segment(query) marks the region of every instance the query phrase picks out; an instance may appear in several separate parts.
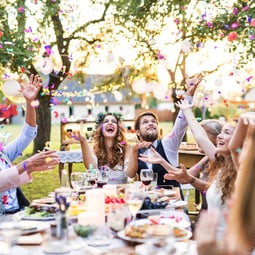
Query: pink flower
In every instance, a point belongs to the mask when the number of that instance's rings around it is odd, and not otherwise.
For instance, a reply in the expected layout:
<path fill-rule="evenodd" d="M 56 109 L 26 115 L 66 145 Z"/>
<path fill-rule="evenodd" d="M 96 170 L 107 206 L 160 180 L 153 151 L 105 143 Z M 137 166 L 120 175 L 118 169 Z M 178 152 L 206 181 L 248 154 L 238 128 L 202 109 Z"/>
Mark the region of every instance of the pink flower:
<path fill-rule="evenodd" d="M 20 6 L 18 9 L 19 14 L 20 13 L 23 13 L 24 11 L 25 10 L 23 6 Z"/>
<path fill-rule="evenodd" d="M 207 26 L 210 28 L 214 27 L 213 26 L 213 23 L 211 22 L 207 22 Z"/>
<path fill-rule="evenodd" d="M 238 28 L 239 24 L 238 23 L 234 23 L 231 25 L 232 29 L 234 29 Z"/>
<path fill-rule="evenodd" d="M 238 13 L 238 8 L 236 7 L 234 7 L 233 12 L 234 15 L 237 15 Z"/>
<path fill-rule="evenodd" d="M 252 19 L 250 23 L 251 26 L 254 27 L 255 27 L 255 19 Z"/>

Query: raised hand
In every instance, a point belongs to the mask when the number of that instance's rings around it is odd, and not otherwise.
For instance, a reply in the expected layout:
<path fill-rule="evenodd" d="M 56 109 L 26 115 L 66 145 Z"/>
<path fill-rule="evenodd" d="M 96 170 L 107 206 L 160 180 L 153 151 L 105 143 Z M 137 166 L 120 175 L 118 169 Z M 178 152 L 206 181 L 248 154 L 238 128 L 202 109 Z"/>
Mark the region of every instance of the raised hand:
<path fill-rule="evenodd" d="M 35 100 L 42 85 L 42 83 L 41 79 L 39 75 L 35 75 L 31 74 L 29 84 L 25 86 L 21 83 L 20 85 L 21 87 L 21 91 L 23 95 L 27 101 L 31 101 Z"/>
<path fill-rule="evenodd" d="M 240 120 L 241 119 L 244 125 L 255 125 L 255 112 L 244 112 L 246 113 L 242 113 L 240 116 Z"/>
<path fill-rule="evenodd" d="M 138 149 L 145 148 L 149 148 L 150 147 L 152 143 L 151 142 L 147 142 L 143 141 L 143 142 L 138 141 L 138 142 L 132 145 L 132 149 L 135 151 L 138 151 Z"/>
<path fill-rule="evenodd" d="M 181 100 L 176 103 L 176 106 L 180 108 L 180 109 L 184 111 L 185 110 L 193 107 L 195 105 L 192 103 L 190 104 L 187 100 L 183 99 L 185 100 Z"/>
<path fill-rule="evenodd" d="M 191 78 L 186 74 L 186 79 L 185 81 L 187 85 L 187 95 L 193 96 L 197 88 L 201 81 L 202 81 L 203 77 L 202 73 L 200 73 Z"/>

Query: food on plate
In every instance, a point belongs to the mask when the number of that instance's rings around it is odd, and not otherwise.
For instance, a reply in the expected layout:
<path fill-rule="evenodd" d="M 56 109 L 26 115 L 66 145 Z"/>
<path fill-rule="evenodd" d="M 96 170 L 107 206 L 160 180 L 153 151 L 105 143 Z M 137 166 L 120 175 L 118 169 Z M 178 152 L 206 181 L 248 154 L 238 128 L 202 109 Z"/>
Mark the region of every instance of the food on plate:
<path fill-rule="evenodd" d="M 147 224 L 135 225 L 130 225 L 126 226 L 125 231 L 125 235 L 132 238 L 145 238 L 149 236 L 163 236 L 170 235 L 172 230 L 170 226 L 165 224 L 160 224 L 154 225 L 156 224 L 145 223 Z"/>
<path fill-rule="evenodd" d="M 176 227 L 173 228 L 173 233 L 176 238 L 181 238 L 186 237 L 188 232 L 187 231 L 187 230 Z"/>
<path fill-rule="evenodd" d="M 41 218 L 54 217 L 56 211 L 52 212 L 48 212 L 47 210 L 43 210 L 42 208 L 35 207 L 31 205 L 32 206 L 26 207 L 25 208 L 24 213 L 24 217 L 27 218 Z"/>
<path fill-rule="evenodd" d="M 181 239 L 183 240 L 186 238 L 190 238 L 189 233 L 190 233 L 185 227 L 189 226 L 189 224 L 185 224 L 185 221 L 184 221 L 179 218 L 163 218 L 160 216 L 154 215 L 156 216 L 149 216 L 147 220 L 145 220 L 137 221 L 136 224 L 127 225 L 124 231 L 124 232 L 127 237 L 143 239 L 152 236 L 167 236 L 174 235 L 177 239 Z"/>
<path fill-rule="evenodd" d="M 132 238 L 143 238 L 147 237 L 147 232 L 149 225 L 150 224 L 144 224 L 140 225 L 127 225 L 125 228 L 125 235 Z"/>

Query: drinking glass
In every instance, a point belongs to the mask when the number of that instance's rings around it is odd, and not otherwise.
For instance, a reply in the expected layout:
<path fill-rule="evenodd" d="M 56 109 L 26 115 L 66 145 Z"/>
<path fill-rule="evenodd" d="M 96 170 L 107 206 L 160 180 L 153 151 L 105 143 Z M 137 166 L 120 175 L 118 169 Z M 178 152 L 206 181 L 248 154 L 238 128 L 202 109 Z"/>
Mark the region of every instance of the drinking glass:
<path fill-rule="evenodd" d="M 128 185 L 125 189 L 125 200 L 132 218 L 131 224 L 135 223 L 136 215 L 142 206 L 144 200 L 144 196 L 140 189 L 131 184 L 132 185 Z"/>
<path fill-rule="evenodd" d="M 145 191 L 148 191 L 148 187 L 153 180 L 154 174 L 154 173 L 152 169 L 141 169 L 140 175 L 140 179 L 145 186 Z"/>
<path fill-rule="evenodd" d="M 82 188 L 86 186 L 85 184 L 86 180 L 86 176 L 85 172 L 72 172 L 71 175 L 70 180 L 71 178 L 71 184 L 75 192 L 76 197 L 78 198 L 79 196 L 79 194 Z"/>
<path fill-rule="evenodd" d="M 97 186 L 98 188 L 102 188 L 104 185 L 108 183 L 109 177 L 109 172 L 107 167 L 101 167 L 98 172 Z"/>
<path fill-rule="evenodd" d="M 88 169 L 86 172 L 86 176 L 88 184 L 93 187 L 96 187 L 98 176 L 98 169 Z"/>

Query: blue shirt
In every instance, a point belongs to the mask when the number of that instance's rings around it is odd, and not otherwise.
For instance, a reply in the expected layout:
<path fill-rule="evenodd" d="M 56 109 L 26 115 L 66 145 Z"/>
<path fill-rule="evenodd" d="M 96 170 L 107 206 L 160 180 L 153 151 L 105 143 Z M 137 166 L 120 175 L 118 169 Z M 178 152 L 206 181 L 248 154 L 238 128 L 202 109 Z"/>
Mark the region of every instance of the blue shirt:
<path fill-rule="evenodd" d="M 10 167 L 12 162 L 19 156 L 21 156 L 23 151 L 37 135 L 37 126 L 33 127 L 24 122 L 22 130 L 20 135 L 11 142 L 5 146 L 1 152 L 0 153 L 0 171 L 2 170 Z M 5 204 L 5 210 L 6 212 L 11 211 L 18 210 L 19 206 L 16 194 L 16 187 L 15 189 L 11 189 L 7 191 L 2 194 L 7 196 L 7 204 Z"/>

